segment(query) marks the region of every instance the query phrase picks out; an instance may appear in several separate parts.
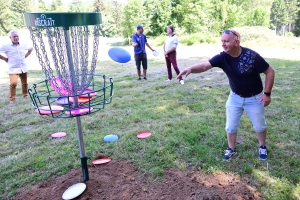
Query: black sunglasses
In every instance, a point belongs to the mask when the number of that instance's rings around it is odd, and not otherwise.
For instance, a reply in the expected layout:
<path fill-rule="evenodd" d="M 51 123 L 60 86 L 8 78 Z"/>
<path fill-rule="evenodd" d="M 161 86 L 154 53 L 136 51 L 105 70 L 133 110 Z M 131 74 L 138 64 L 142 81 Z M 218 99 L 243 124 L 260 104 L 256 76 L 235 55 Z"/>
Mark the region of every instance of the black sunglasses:
<path fill-rule="evenodd" d="M 236 37 L 237 35 L 237 40 L 239 37 L 237 34 L 230 30 L 224 30 L 223 33 L 224 35 L 224 33 L 227 34 L 233 33 Z"/>

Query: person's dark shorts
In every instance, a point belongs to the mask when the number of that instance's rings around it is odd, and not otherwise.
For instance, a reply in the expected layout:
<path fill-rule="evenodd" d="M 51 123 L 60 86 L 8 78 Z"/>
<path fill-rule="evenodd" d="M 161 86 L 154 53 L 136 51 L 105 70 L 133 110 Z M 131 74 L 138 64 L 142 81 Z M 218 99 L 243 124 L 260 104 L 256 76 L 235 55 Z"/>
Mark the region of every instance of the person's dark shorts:
<path fill-rule="evenodd" d="M 143 69 L 147 69 L 147 54 L 145 53 L 141 53 L 143 54 L 135 54 L 134 56 L 136 64 L 137 71 L 138 70 L 140 70 L 141 64 L 142 62 Z"/>

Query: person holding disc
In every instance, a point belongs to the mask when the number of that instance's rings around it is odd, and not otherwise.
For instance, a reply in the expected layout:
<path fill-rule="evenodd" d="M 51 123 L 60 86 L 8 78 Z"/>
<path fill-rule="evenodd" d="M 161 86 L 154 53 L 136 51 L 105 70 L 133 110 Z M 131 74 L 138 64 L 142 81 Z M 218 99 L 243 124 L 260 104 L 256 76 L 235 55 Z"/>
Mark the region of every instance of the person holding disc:
<path fill-rule="evenodd" d="M 146 74 L 147 72 L 147 56 L 146 52 L 145 45 L 147 45 L 147 47 L 153 51 L 156 51 L 148 44 L 147 39 L 145 34 L 143 34 L 144 30 L 142 25 L 138 25 L 137 27 L 137 31 L 132 37 L 132 45 L 134 48 L 134 54 L 136 65 L 137 70 L 138 80 L 141 80 L 141 72 L 140 68 L 142 63 L 143 68 L 143 72 L 144 80 L 147 80 Z"/>
<path fill-rule="evenodd" d="M 168 79 L 167 82 L 173 81 L 172 80 L 172 74 L 171 63 L 177 75 L 181 72 L 180 71 L 177 65 L 176 53 L 176 49 L 178 44 L 178 38 L 174 32 L 174 27 L 172 26 L 168 26 L 167 29 L 167 33 L 168 35 L 165 41 L 163 48 L 166 62 L 168 75 Z M 181 76 L 179 78 L 179 82 L 182 84 L 184 84 L 184 82 Z"/>
<path fill-rule="evenodd" d="M 223 52 L 214 56 L 208 61 L 193 65 L 185 69 L 178 75 L 178 80 L 183 75 L 187 76 L 191 73 L 200 73 L 208 70 L 214 67 L 219 67 L 225 72 L 229 80 L 229 84 L 231 89 L 226 105 L 226 127 L 225 129 L 227 133 L 228 147 L 225 151 L 223 158 L 224 161 L 229 161 L 237 152 L 235 147 L 238 128 L 242 114 L 245 111 L 251 120 L 253 127 L 257 134 L 259 145 L 258 151 L 260 160 L 266 160 L 268 156 L 266 144 L 267 127 L 266 123 L 264 107 L 268 106 L 271 101 L 271 93 L 274 82 L 275 73 L 272 67 L 256 52 L 248 48 L 240 46 L 241 36 L 236 30 L 225 30 L 222 34 L 222 42 Z M 260 74 L 265 73 L 265 83 L 264 88 Z"/>
<path fill-rule="evenodd" d="M 24 43 L 20 43 L 19 40 L 19 33 L 15 30 L 11 30 L 8 34 L 9 37 L 11 41 L 9 43 L 1 45 L 0 48 L 0 52 L 1 52 L 5 53 L 7 57 L 0 55 L 0 59 L 4 60 L 7 64 L 9 69 L 8 70 L 10 80 L 9 103 L 11 105 L 14 103 L 16 95 L 16 89 L 19 76 L 22 84 L 22 94 L 24 98 L 28 98 L 28 94 L 27 71 L 28 71 L 26 61 L 25 59 L 30 55 L 33 49 L 33 47 Z"/>

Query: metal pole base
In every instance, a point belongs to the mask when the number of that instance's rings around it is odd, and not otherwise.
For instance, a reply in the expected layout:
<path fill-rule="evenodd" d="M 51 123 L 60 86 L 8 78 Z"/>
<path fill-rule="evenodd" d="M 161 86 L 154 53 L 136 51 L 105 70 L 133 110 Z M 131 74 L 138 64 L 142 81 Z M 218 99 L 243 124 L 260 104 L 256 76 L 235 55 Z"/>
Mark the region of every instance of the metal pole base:
<path fill-rule="evenodd" d="M 89 176 L 87 162 L 88 157 L 81 157 L 81 163 L 82 169 L 83 179 L 84 183 L 88 181 L 89 180 Z"/>

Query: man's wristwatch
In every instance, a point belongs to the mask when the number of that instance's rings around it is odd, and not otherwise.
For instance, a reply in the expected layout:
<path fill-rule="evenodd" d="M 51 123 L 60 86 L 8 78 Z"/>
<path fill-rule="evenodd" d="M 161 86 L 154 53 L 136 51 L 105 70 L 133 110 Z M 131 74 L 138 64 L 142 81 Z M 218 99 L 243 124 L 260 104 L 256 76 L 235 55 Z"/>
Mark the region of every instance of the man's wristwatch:
<path fill-rule="evenodd" d="M 267 96 L 271 96 L 271 92 L 265 92 L 263 93 Z"/>

